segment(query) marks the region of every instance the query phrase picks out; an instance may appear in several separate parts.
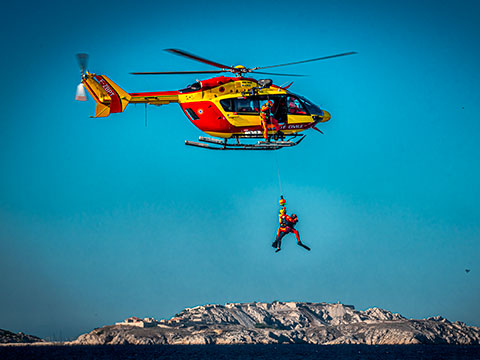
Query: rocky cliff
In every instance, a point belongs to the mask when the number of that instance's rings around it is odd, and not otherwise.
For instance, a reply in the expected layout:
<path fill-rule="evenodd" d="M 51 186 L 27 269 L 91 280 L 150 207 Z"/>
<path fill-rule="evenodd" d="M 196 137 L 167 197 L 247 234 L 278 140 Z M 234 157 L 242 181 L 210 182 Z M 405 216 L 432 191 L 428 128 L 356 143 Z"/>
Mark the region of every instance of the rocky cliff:
<path fill-rule="evenodd" d="M 224 305 L 206 305 L 186 309 L 171 319 L 162 321 L 156 327 L 144 328 L 125 325 L 106 326 L 81 336 L 70 344 L 240 344 L 266 344 L 289 343 L 331 344 L 480 344 L 480 328 L 467 326 L 460 322 L 451 322 L 440 317 L 419 320 L 407 319 L 400 315 L 378 308 L 374 308 L 359 312 L 352 306 L 340 304 L 285 302 L 255 303 L 232 303 Z"/>
<path fill-rule="evenodd" d="M 14 333 L 9 331 L 0 329 L 0 344 L 13 343 L 32 343 L 43 342 L 44 340 L 34 336 L 25 334 L 21 332 L 17 334 Z"/>

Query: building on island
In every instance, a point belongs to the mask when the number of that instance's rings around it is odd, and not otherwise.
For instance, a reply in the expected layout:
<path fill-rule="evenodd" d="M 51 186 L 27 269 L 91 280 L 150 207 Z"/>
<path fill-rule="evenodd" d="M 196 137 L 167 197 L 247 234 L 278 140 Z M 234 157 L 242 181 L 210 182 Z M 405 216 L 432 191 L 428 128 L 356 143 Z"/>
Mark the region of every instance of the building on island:
<path fill-rule="evenodd" d="M 126 319 L 122 322 L 117 322 L 116 325 L 119 325 L 134 326 L 146 328 L 147 327 L 154 327 L 158 325 L 159 323 L 156 319 L 149 317 L 151 318 L 146 318 L 142 319 L 134 316 L 131 317 Z"/>

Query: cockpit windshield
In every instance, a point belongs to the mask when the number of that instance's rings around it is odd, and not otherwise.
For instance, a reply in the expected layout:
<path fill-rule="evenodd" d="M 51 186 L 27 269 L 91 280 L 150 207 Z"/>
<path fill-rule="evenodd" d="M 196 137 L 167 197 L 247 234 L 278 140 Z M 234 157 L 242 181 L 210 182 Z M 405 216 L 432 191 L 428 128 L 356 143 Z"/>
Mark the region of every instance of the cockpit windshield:
<path fill-rule="evenodd" d="M 310 114 L 321 115 L 323 114 L 323 111 L 316 105 L 306 98 L 302 96 L 296 95 L 303 103 L 309 112 Z"/>

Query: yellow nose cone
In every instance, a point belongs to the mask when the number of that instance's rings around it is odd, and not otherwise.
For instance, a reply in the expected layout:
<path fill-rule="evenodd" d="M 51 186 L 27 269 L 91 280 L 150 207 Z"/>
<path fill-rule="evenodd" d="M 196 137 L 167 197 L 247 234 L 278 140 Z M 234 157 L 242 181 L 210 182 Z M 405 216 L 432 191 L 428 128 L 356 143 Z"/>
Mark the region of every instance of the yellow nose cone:
<path fill-rule="evenodd" d="M 323 111 L 324 114 L 322 120 L 319 122 L 325 122 L 330 120 L 331 118 L 331 114 L 328 112 L 324 110 Z"/>

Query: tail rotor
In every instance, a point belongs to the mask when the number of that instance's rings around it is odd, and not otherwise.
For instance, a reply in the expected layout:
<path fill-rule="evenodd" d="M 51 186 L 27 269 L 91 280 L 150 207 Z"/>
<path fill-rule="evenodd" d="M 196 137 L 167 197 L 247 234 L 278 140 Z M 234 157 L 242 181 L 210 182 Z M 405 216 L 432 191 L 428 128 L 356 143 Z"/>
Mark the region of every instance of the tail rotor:
<path fill-rule="evenodd" d="M 76 56 L 80 69 L 82 77 L 84 74 L 87 66 L 88 60 L 88 54 L 84 53 L 77 53 Z"/>
<path fill-rule="evenodd" d="M 88 54 L 84 53 L 80 53 L 76 55 L 77 59 L 80 69 L 82 79 L 84 77 L 88 61 Z M 77 87 L 76 93 L 75 100 L 80 101 L 86 101 L 87 99 L 85 89 L 83 83 L 80 83 Z"/>

